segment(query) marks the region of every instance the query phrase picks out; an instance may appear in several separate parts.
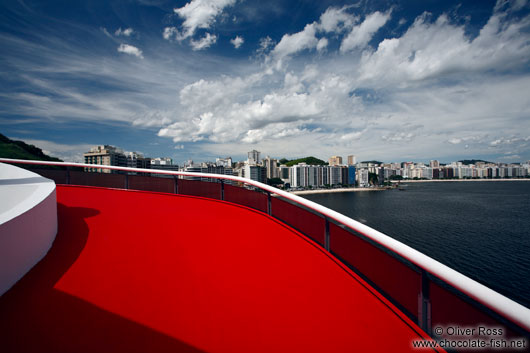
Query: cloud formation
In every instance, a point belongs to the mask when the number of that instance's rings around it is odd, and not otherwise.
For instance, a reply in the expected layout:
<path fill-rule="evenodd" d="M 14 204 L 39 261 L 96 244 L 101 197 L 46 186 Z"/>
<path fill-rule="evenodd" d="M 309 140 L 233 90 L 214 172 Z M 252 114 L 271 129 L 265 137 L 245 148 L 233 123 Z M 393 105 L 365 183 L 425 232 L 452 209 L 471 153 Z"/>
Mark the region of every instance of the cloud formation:
<path fill-rule="evenodd" d="M 208 48 L 212 45 L 217 42 L 217 36 L 215 35 L 211 35 L 210 33 L 206 33 L 204 37 L 196 41 L 191 39 L 190 44 L 191 45 L 193 50 L 202 50 Z"/>
<path fill-rule="evenodd" d="M 215 21 L 217 16 L 221 14 L 224 8 L 235 4 L 236 0 L 193 0 L 182 7 L 174 9 L 175 14 L 184 19 L 182 26 L 182 31 L 177 34 L 177 39 L 182 40 L 193 36 L 198 29 L 209 29 Z"/>
<path fill-rule="evenodd" d="M 433 15 L 426 13 L 403 21 L 397 8 L 368 11 L 352 6 L 330 7 L 288 33 L 265 32 L 253 37 L 230 23 L 221 32 L 215 25 L 220 18 L 234 18 L 235 1 L 202 1 L 194 0 L 179 9 L 178 17 L 184 22 L 169 24 L 171 18 L 156 29 L 157 45 L 135 38 L 134 46 L 120 42 L 128 29 L 120 29 L 112 34 L 97 28 L 97 35 L 109 41 L 101 32 L 113 39 L 108 56 L 99 56 L 94 49 L 84 51 L 67 42 L 42 36 L 40 42 L 21 39 L 9 33 L 0 33 L 0 38 L 7 48 L 0 56 L 21 82 L 16 89 L 0 91 L 0 114 L 26 122 L 38 119 L 66 122 L 74 120 L 101 124 L 128 123 L 136 129 L 146 129 L 157 138 L 179 146 L 175 153 L 197 153 L 195 160 L 214 153 L 239 156 L 253 147 L 273 156 L 295 157 L 311 154 L 321 158 L 337 155 L 355 154 L 366 159 L 394 160 L 494 156 L 506 159 L 515 157 L 530 158 L 528 89 L 530 85 L 530 16 L 522 10 L 527 8 L 519 2 L 500 2 L 474 33 L 452 14 Z M 141 47 L 150 53 L 142 60 L 124 60 L 113 51 L 119 45 L 118 52 L 143 58 Z M 185 39 L 194 52 L 174 42 Z M 18 50 L 26 55 L 9 57 Z"/>
<path fill-rule="evenodd" d="M 365 17 L 367 18 L 359 25 L 354 27 L 351 31 L 342 41 L 340 46 L 340 50 L 342 53 L 358 48 L 363 49 L 368 43 L 376 32 L 387 23 L 390 18 L 390 11 L 383 13 L 377 11 Z"/>
<path fill-rule="evenodd" d="M 265 59 L 277 62 L 307 50 L 328 48 L 329 42 L 324 33 L 343 34 L 335 39 L 340 43 L 339 51 L 343 55 L 311 63 L 311 54 L 297 57 L 289 64 L 266 66 L 261 71 L 245 77 L 226 77 L 220 80 L 201 80 L 183 88 L 180 93 L 181 117 L 178 121 L 160 130 L 159 136 L 171 137 L 175 142 L 192 141 L 208 141 L 220 144 L 243 143 L 265 145 L 276 139 L 283 150 L 293 149 L 294 136 L 315 140 L 331 149 L 347 151 L 352 147 L 367 151 L 363 144 L 377 139 L 381 146 L 391 144 L 405 155 L 419 155 L 414 144 L 451 146 L 449 153 L 459 154 L 457 146 L 464 144 L 469 153 L 484 153 L 487 142 L 482 138 L 463 135 L 473 131 L 487 137 L 489 131 L 506 128 L 503 119 L 487 118 L 494 111 L 509 111 L 507 105 L 514 104 L 518 111 L 505 115 L 504 119 L 517 119 L 529 113 L 529 108 L 524 102 L 523 86 L 530 85 L 528 74 L 519 79 L 507 76 L 501 80 L 488 78 L 492 69 L 500 72 L 528 61 L 530 46 L 523 28 L 528 28 L 529 18 L 508 19 L 501 13 L 494 13 L 475 39 L 465 35 L 464 27 L 450 22 L 445 14 L 431 21 L 428 14 L 420 15 L 401 36 L 382 40 L 374 49 L 368 46 L 375 33 L 388 23 L 392 11 L 368 13 L 361 22 L 358 17 L 347 12 L 348 8 L 331 8 L 322 14 L 319 21 L 307 24 L 300 32 L 284 35 Z M 446 75 L 451 75 L 453 82 L 449 88 L 444 84 Z M 262 41 L 261 50 L 271 46 L 272 39 Z M 483 127 L 478 129 L 474 125 L 475 119 L 482 121 Z M 386 153 L 376 147 L 371 149 L 375 155 Z M 265 93 L 256 99 L 254 94 L 261 91 Z M 283 74 L 282 85 L 275 84 Z M 513 141 L 523 141 L 523 137 L 515 137 Z M 501 92 L 511 92 L 512 98 Z M 423 153 L 434 155 L 434 150 Z"/>
<path fill-rule="evenodd" d="M 117 51 L 122 53 L 135 56 L 141 58 L 143 58 L 143 51 L 138 48 L 134 46 L 128 44 L 124 44 L 122 43 L 117 49 Z"/>
<path fill-rule="evenodd" d="M 132 35 L 134 32 L 135 31 L 131 28 L 127 28 L 123 30 L 122 31 L 121 27 L 115 31 L 115 35 L 118 36 L 124 36 L 128 37 Z"/>
<path fill-rule="evenodd" d="M 236 37 L 230 40 L 230 42 L 236 49 L 240 48 L 244 41 L 243 37 L 239 36 L 236 36 Z"/>

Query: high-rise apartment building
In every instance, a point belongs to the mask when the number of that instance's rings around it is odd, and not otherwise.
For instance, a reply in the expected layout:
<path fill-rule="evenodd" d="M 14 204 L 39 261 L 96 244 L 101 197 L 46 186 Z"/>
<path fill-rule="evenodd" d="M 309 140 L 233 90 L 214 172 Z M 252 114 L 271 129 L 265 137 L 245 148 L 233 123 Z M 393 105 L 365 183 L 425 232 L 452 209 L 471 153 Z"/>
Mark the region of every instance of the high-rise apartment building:
<path fill-rule="evenodd" d="M 359 187 L 368 187 L 369 185 L 369 173 L 367 169 L 362 169 L 358 171 L 357 176 L 357 180 Z"/>
<path fill-rule="evenodd" d="M 337 166 L 342 165 L 342 157 L 340 156 L 333 156 L 329 158 L 329 166 Z"/>
<path fill-rule="evenodd" d="M 258 165 L 260 162 L 260 152 L 255 150 L 251 150 L 253 151 L 248 152 L 248 159 L 247 161 L 249 165 Z"/>
<path fill-rule="evenodd" d="M 85 164 L 92 164 L 114 166 L 127 166 L 127 158 L 122 150 L 114 146 L 106 145 L 99 145 L 91 148 L 89 152 L 83 154 L 84 158 Z M 111 170 L 107 169 L 99 168 L 85 168 L 85 171 L 111 173 Z"/>
<path fill-rule="evenodd" d="M 173 160 L 170 158 L 156 157 L 158 158 L 151 158 L 150 163 L 153 168 L 155 167 L 153 166 L 168 165 L 173 165 Z"/>
<path fill-rule="evenodd" d="M 135 152 L 125 152 L 126 161 L 127 167 L 136 168 L 142 168 L 146 169 L 150 168 L 151 164 L 151 159 L 149 158 L 145 158 L 142 154 Z"/>
<path fill-rule="evenodd" d="M 440 165 L 438 160 L 431 160 L 429 164 L 429 167 L 432 168 L 438 168 Z"/>
<path fill-rule="evenodd" d="M 153 158 L 150 160 L 151 168 L 152 169 L 164 170 L 179 171 L 179 166 L 173 164 L 173 160 L 171 158 L 157 157 L 158 158 Z M 173 176 L 165 174 L 151 174 L 152 176 L 173 178 Z"/>
<path fill-rule="evenodd" d="M 217 166 L 228 167 L 232 168 L 232 159 L 231 157 L 228 157 L 224 158 L 216 158 L 216 164 Z"/>
<path fill-rule="evenodd" d="M 267 177 L 268 179 L 277 178 L 279 177 L 279 173 L 278 160 L 270 158 L 268 155 L 263 161 L 263 165 L 267 170 Z"/>
<path fill-rule="evenodd" d="M 260 182 L 265 183 L 267 182 L 266 177 L 266 170 L 264 167 L 260 166 L 247 164 L 243 169 L 243 177 L 249 179 Z"/>
<path fill-rule="evenodd" d="M 347 156 L 347 165 L 350 166 L 354 166 L 356 163 L 356 156 L 354 155 L 351 155 Z"/>

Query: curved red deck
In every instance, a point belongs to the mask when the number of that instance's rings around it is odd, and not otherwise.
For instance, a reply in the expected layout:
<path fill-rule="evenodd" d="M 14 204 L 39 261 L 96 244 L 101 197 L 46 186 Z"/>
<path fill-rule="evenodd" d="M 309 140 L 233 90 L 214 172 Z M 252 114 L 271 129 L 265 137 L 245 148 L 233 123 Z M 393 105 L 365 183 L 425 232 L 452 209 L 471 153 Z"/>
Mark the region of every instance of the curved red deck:
<path fill-rule="evenodd" d="M 421 339 L 421 330 L 370 289 L 350 271 L 339 264 L 319 247 L 291 229 L 262 213 L 225 202 L 175 195 L 81 187 L 59 186 L 57 190 L 59 222 L 59 233 L 51 251 L 36 267 L 0 299 L 0 339 L 3 351 L 92 352 L 96 351 L 251 352 L 289 352 L 414 351 L 411 345 L 412 339 Z"/>

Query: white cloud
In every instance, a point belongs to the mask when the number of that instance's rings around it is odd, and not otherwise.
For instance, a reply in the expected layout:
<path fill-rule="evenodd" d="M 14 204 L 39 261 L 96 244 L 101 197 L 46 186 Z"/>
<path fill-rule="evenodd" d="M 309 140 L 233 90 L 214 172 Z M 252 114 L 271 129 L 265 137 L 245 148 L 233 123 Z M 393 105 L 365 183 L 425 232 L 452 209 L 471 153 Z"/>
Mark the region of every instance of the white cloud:
<path fill-rule="evenodd" d="M 356 131 L 354 132 L 348 133 L 341 136 L 340 137 L 341 140 L 345 141 L 349 141 L 356 140 L 360 139 L 364 132 L 365 131 Z"/>
<path fill-rule="evenodd" d="M 457 144 L 473 142 L 477 142 L 482 143 L 486 137 L 484 136 L 467 136 L 463 137 L 454 137 L 449 139 L 448 141 L 449 143 L 454 145 Z"/>
<path fill-rule="evenodd" d="M 266 55 L 272 46 L 274 46 L 275 42 L 268 36 L 267 37 L 261 38 L 259 42 L 259 46 L 256 52 L 258 56 L 262 56 Z"/>
<path fill-rule="evenodd" d="M 123 30 L 122 31 L 121 26 L 119 29 L 115 31 L 115 35 L 118 36 L 124 36 L 128 37 L 132 35 L 134 32 L 135 31 L 131 28 L 127 28 Z"/>
<path fill-rule="evenodd" d="M 407 141 L 411 141 L 415 136 L 416 135 L 410 132 L 398 132 L 396 133 L 391 133 L 387 135 L 383 135 L 381 138 L 386 141 L 395 142 Z"/>
<path fill-rule="evenodd" d="M 191 45 L 193 50 L 202 50 L 208 48 L 212 45 L 216 43 L 217 39 L 217 35 L 211 35 L 210 33 L 206 33 L 204 37 L 196 41 L 191 39 L 190 43 Z"/>
<path fill-rule="evenodd" d="M 177 39 L 182 40 L 193 36 L 197 29 L 209 29 L 214 22 L 217 16 L 221 14 L 224 8 L 228 6 L 232 6 L 237 0 L 193 0 L 180 8 L 175 8 L 174 11 L 177 15 L 184 19 L 182 26 L 184 30 L 178 34 Z"/>
<path fill-rule="evenodd" d="M 258 74 L 243 78 L 228 78 L 218 81 L 208 81 L 200 80 L 181 89 L 180 98 L 185 118 L 160 130 L 158 135 L 172 137 L 175 142 L 208 140 L 223 143 L 241 140 L 248 143 L 255 143 L 265 139 L 291 136 L 305 132 L 303 125 L 321 112 L 322 108 L 307 94 L 287 91 L 283 93 L 279 92 L 273 92 L 258 100 L 245 100 L 247 91 L 252 88 L 254 84 L 260 84 L 265 74 Z"/>
<path fill-rule="evenodd" d="M 387 13 L 376 12 L 366 16 L 365 20 L 359 25 L 354 27 L 351 31 L 342 41 L 340 48 L 340 52 L 346 52 L 358 48 L 362 49 L 367 45 L 377 31 L 386 24 L 390 17 L 390 11 L 386 12 Z"/>
<path fill-rule="evenodd" d="M 358 16 L 349 13 L 346 11 L 352 7 L 350 6 L 345 6 L 341 8 L 333 7 L 328 8 L 320 17 L 319 29 L 325 32 L 341 32 L 350 28 L 356 23 L 358 22 Z"/>
<path fill-rule="evenodd" d="M 326 38 L 321 38 L 318 42 L 316 48 L 318 52 L 320 52 L 324 50 L 328 45 L 328 39 Z"/>
<path fill-rule="evenodd" d="M 137 56 L 135 57 L 143 58 L 143 51 L 138 48 L 134 46 L 128 44 L 124 44 L 122 43 L 117 49 L 118 52 L 124 53 L 130 55 Z"/>
<path fill-rule="evenodd" d="M 524 143 L 530 141 L 530 136 L 526 137 L 510 136 L 512 137 L 502 137 L 495 140 L 489 143 L 489 146 L 494 147 L 500 146 L 503 145 L 510 145 Z"/>
<path fill-rule="evenodd" d="M 450 73 L 462 72 L 471 73 L 475 71 L 497 70 L 502 72 L 523 65 L 530 55 L 530 44 L 523 33 L 530 24 L 530 18 L 526 17 L 519 21 L 504 22 L 503 14 L 494 14 L 480 31 L 479 36 L 472 40 L 466 36 L 464 27 L 451 24 L 445 15 L 440 16 L 434 23 L 429 22 L 429 15 L 425 14 L 417 18 L 402 37 L 382 40 L 375 52 L 365 52 L 362 60 L 360 70 L 361 78 L 386 85 L 390 83 L 415 81 Z"/>
<path fill-rule="evenodd" d="M 165 27 L 163 33 L 163 38 L 167 40 L 169 40 L 173 37 L 176 37 L 178 33 L 178 29 L 175 27 Z"/>
<path fill-rule="evenodd" d="M 230 42 L 236 49 L 240 48 L 244 41 L 243 37 L 239 36 L 236 36 L 236 37 L 230 40 Z"/>
<path fill-rule="evenodd" d="M 312 49 L 317 47 L 318 41 L 315 35 L 316 33 L 316 24 L 312 23 L 305 26 L 304 30 L 300 32 L 291 35 L 285 34 L 280 41 L 271 52 L 273 56 L 279 60 L 289 55 L 296 53 L 305 49 Z"/>

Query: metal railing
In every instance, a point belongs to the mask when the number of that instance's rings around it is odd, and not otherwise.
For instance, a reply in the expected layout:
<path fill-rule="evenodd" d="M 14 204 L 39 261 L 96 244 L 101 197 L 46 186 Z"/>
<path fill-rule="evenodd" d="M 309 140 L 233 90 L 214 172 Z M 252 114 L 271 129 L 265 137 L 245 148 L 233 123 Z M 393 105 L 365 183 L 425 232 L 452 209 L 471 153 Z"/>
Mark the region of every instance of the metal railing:
<path fill-rule="evenodd" d="M 313 240 L 357 273 L 415 321 L 426 333 L 433 335 L 432 328 L 436 326 L 446 326 L 474 327 L 478 324 L 494 327 L 505 327 L 510 336 L 530 336 L 530 309 L 525 307 L 414 249 L 382 233 L 328 208 L 293 194 L 250 179 L 226 175 L 110 166 L 74 163 L 33 161 L 0 158 L 0 162 L 30 165 L 40 165 L 66 167 L 66 170 L 40 170 L 42 175 L 56 180 L 57 184 L 69 184 L 103 186 L 124 189 L 136 189 L 208 197 L 240 204 L 257 209 L 274 217 L 296 229 Z M 73 171 L 71 167 L 104 169 L 122 172 L 126 174 L 113 174 Z M 165 178 L 132 175 L 128 173 L 148 173 L 170 176 Z M 185 180 L 186 176 L 201 180 Z M 205 178 L 217 182 L 205 182 Z M 239 187 L 231 184 L 246 185 Z"/>

